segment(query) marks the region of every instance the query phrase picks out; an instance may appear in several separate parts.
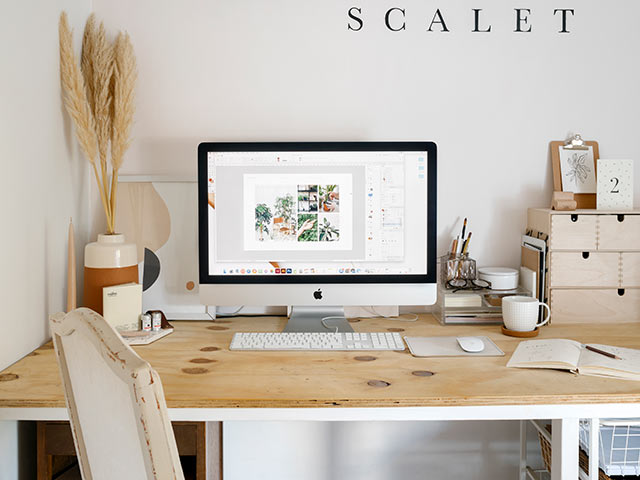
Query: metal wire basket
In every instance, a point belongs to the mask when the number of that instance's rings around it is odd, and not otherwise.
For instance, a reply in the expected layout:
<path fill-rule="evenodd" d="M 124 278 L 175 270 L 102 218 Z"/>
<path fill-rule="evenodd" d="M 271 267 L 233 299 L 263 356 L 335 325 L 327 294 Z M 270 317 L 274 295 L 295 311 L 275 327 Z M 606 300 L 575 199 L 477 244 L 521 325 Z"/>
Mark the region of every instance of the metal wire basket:
<path fill-rule="evenodd" d="M 607 475 L 634 476 L 640 475 L 640 422 L 627 419 L 602 419 L 599 425 L 599 466 Z M 584 450 L 589 451 L 589 421 L 580 421 L 579 440 L 581 446 Z"/>

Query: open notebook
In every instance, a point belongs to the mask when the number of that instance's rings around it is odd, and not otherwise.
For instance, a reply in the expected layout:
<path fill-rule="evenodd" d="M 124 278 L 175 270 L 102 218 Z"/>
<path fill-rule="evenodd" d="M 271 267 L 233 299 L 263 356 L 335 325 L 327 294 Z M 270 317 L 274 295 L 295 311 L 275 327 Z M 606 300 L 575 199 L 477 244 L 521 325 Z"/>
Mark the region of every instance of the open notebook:
<path fill-rule="evenodd" d="M 572 372 L 587 375 L 613 377 L 634 380 L 640 380 L 640 350 L 597 344 L 589 344 L 590 346 L 618 356 L 621 359 L 615 359 L 587 350 L 583 344 L 572 340 L 563 339 L 521 341 L 508 363 L 506 367 L 527 368 L 543 368 L 568 370 Z"/>

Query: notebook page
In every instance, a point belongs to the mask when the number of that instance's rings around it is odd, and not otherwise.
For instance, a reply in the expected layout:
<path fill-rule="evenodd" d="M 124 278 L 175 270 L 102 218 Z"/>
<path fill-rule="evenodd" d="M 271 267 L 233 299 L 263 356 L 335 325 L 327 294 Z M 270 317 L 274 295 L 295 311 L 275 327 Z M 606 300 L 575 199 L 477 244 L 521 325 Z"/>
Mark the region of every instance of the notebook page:
<path fill-rule="evenodd" d="M 523 341 L 519 344 L 506 367 L 535 368 L 558 368 L 571 370 L 576 369 L 580 358 L 581 348 L 581 344 L 572 340 L 562 339 L 548 339 L 544 340 L 533 340 Z"/>
<path fill-rule="evenodd" d="M 582 351 L 578 366 L 579 372 L 584 374 L 589 373 L 597 373 L 605 375 L 609 375 L 625 377 L 636 377 L 640 378 L 640 350 L 597 344 L 588 344 L 591 346 L 620 357 L 620 360 L 610 358 L 600 354 L 584 349 Z"/>

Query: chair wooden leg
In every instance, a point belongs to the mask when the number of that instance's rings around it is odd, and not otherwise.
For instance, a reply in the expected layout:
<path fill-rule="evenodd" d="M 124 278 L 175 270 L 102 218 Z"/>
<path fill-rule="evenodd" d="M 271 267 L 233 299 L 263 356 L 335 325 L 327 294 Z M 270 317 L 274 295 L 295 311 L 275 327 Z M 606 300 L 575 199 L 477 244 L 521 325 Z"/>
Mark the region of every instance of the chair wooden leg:
<path fill-rule="evenodd" d="M 206 422 L 198 422 L 197 426 L 196 443 L 196 480 L 206 480 Z"/>
<path fill-rule="evenodd" d="M 46 454 L 45 443 L 46 422 L 38 421 L 37 424 L 37 449 L 36 453 L 37 457 L 37 480 L 51 480 L 52 474 L 52 457 Z"/>

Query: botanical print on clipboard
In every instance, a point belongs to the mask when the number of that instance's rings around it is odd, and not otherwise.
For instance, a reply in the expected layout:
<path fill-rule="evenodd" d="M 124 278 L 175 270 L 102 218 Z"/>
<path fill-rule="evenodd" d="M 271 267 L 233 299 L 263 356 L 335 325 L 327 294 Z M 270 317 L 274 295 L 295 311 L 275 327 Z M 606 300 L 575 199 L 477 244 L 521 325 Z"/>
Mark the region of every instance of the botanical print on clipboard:
<path fill-rule="evenodd" d="M 560 165 L 562 181 L 562 190 L 565 192 L 582 193 L 596 193 L 597 189 L 595 164 L 594 159 L 593 149 L 590 145 L 587 150 L 568 149 L 560 148 Z"/>

